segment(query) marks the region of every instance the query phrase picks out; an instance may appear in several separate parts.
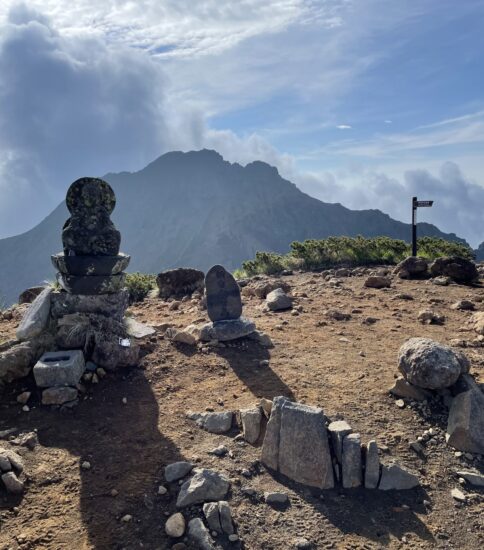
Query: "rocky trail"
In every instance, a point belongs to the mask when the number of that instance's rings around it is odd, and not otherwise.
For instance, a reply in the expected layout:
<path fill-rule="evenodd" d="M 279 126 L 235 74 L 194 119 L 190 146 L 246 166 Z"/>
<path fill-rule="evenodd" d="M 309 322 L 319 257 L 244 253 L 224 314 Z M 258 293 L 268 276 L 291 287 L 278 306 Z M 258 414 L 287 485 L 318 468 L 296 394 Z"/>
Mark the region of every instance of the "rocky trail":
<path fill-rule="evenodd" d="M 477 549 L 484 546 L 484 491 L 456 472 L 471 470 L 484 473 L 484 456 L 455 450 L 444 441 L 449 408 L 443 398 L 415 401 L 388 393 L 398 375 L 398 351 L 407 338 L 426 337 L 464 352 L 476 381 L 484 384 L 484 339 L 469 322 L 478 311 L 484 311 L 484 286 L 440 285 L 423 280 L 392 279 L 390 287 L 366 288 L 362 269 L 349 277 L 315 273 L 298 273 L 280 278 L 293 298 L 291 309 L 270 312 L 256 292 L 267 278 L 249 280 L 242 290 L 244 312 L 274 343 L 269 349 L 248 338 L 214 346 L 207 344 L 191 345 L 173 340 L 169 333 L 208 320 L 199 297 L 175 301 L 152 296 L 127 310 L 134 319 L 155 328 L 155 333 L 140 339 L 142 356 L 139 367 L 120 369 L 84 382 L 78 406 L 69 409 L 43 407 L 32 375 L 6 386 L 0 400 L 0 445 L 16 452 L 23 459 L 25 493 L 13 496 L 0 489 L 0 549 L 171 549 L 196 548 L 188 537 L 169 537 L 165 529 L 167 518 L 181 511 L 185 520 L 204 517 L 201 503 L 178 509 L 176 503 L 183 480 L 166 481 L 165 466 L 182 461 L 218 472 L 230 481 L 230 489 L 222 501 L 228 501 L 237 535 L 230 540 L 226 533 L 213 537 L 218 548 L 256 550 L 304 549 L 451 548 Z M 262 433 L 255 444 L 246 443 L 235 423 L 229 432 L 218 435 L 201 429 L 188 413 L 238 411 L 278 396 L 321 408 L 330 420 L 346 420 L 365 443 L 376 439 L 383 461 L 394 459 L 418 475 L 420 487 L 404 492 L 337 488 L 322 490 L 301 485 L 268 470 L 261 462 Z M 26 306 L 17 306 L 0 316 L 0 343 L 12 339 Z M 16 401 L 22 392 L 32 392 L 27 404 Z"/>

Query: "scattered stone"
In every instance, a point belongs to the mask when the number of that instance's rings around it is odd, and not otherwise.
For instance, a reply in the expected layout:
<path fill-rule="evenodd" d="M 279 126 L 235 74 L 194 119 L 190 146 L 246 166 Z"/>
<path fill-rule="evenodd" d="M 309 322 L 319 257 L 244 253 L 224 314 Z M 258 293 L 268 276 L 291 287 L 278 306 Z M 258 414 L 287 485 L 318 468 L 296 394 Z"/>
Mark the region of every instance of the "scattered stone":
<path fill-rule="evenodd" d="M 197 469 L 194 476 L 182 485 L 178 497 L 176 505 L 180 508 L 208 501 L 217 501 L 223 499 L 226 495 L 230 486 L 229 480 L 223 475 L 213 470 L 207 469 Z"/>
<path fill-rule="evenodd" d="M 273 280 L 267 280 L 257 283 L 253 288 L 254 293 L 258 298 L 265 299 L 269 293 L 277 289 L 282 289 L 287 294 L 290 290 L 290 285 L 286 282 L 279 279 Z"/>
<path fill-rule="evenodd" d="M 480 390 L 472 389 L 467 391 L 460 393 L 454 397 L 449 413 L 447 429 L 447 443 L 458 450 L 476 453 L 484 454 L 484 395 Z"/>
<path fill-rule="evenodd" d="M 190 473 L 193 468 L 193 464 L 191 462 L 183 461 L 178 461 L 180 462 L 173 463 L 166 466 L 164 471 L 166 482 L 173 482 L 178 480 L 184 477 Z"/>
<path fill-rule="evenodd" d="M 226 535 L 230 535 L 234 534 L 234 529 L 231 511 L 229 504 L 225 501 L 219 501 L 218 505 L 220 517 L 220 523 L 223 531 Z"/>
<path fill-rule="evenodd" d="M 353 433 L 347 435 L 343 438 L 342 459 L 342 484 L 344 488 L 355 488 L 361 486 L 362 482 L 362 467 L 361 444 L 360 434 Z"/>
<path fill-rule="evenodd" d="M 86 470 L 90 470 L 91 468 L 91 463 L 88 461 L 83 461 L 81 465 L 81 469 Z"/>
<path fill-rule="evenodd" d="M 451 496 L 456 500 L 459 502 L 466 502 L 466 496 L 461 490 L 457 488 L 453 488 L 451 491 Z"/>
<path fill-rule="evenodd" d="M 424 324 L 436 324 L 440 325 L 444 324 L 445 320 L 445 316 L 442 315 L 429 309 L 419 311 L 417 319 Z"/>
<path fill-rule="evenodd" d="M 416 279 L 424 277 L 428 275 L 428 263 L 425 259 L 420 257 L 410 256 L 403 260 L 395 267 L 394 272 L 399 278 L 404 279 Z"/>
<path fill-rule="evenodd" d="M 12 450 L 0 448 L 0 456 L 4 464 L 8 462 L 10 465 L 9 471 L 12 468 L 19 473 L 23 472 L 24 466 L 22 457 Z"/>
<path fill-rule="evenodd" d="M 411 338 L 401 346 L 398 357 L 399 369 L 408 382 L 419 387 L 429 389 L 442 389 L 453 385 L 462 373 L 469 372 L 469 362 L 463 354 L 428 338 Z"/>
<path fill-rule="evenodd" d="M 449 277 L 435 277 L 431 279 L 431 283 L 437 286 L 447 286 L 450 284 L 451 280 Z"/>
<path fill-rule="evenodd" d="M 78 390 L 75 388 L 63 386 L 59 386 L 45 389 L 42 393 L 42 405 L 62 405 L 71 401 L 77 399 L 78 394 Z"/>
<path fill-rule="evenodd" d="M 33 369 L 34 378 L 38 387 L 47 388 L 57 386 L 76 386 L 78 383 L 85 369 L 84 357 L 82 351 L 78 350 L 67 350 L 58 352 L 48 352 L 43 355 L 35 365 Z"/>
<path fill-rule="evenodd" d="M 224 411 L 220 412 L 213 412 L 201 413 L 197 415 L 196 422 L 199 427 L 211 433 L 220 434 L 228 432 L 232 428 L 233 414 L 231 411 Z"/>
<path fill-rule="evenodd" d="M 365 462 L 364 485 L 366 489 L 376 489 L 380 478 L 380 463 L 377 444 L 375 440 L 370 440 L 364 448 L 365 452 Z"/>
<path fill-rule="evenodd" d="M 203 292 L 204 284 L 204 272 L 190 268 L 178 268 L 176 269 L 168 270 L 158 274 L 156 282 L 159 290 L 159 296 L 164 299 L 172 297 L 180 298 L 184 296 L 189 296 L 196 292 Z"/>
<path fill-rule="evenodd" d="M 21 494 L 24 489 L 24 485 L 22 481 L 18 479 L 17 475 L 13 471 L 9 471 L 1 475 L 1 478 L 8 492 L 14 494 Z"/>
<path fill-rule="evenodd" d="M 365 281 L 364 286 L 368 288 L 373 288 L 377 289 L 388 288 L 391 286 L 391 279 L 387 277 L 383 276 L 374 275 L 368 277 Z"/>
<path fill-rule="evenodd" d="M 235 542 L 239 541 L 239 536 L 235 533 L 228 536 L 228 540 L 231 542 Z"/>
<path fill-rule="evenodd" d="M 30 399 L 31 393 L 32 392 L 26 391 L 24 392 L 23 392 L 17 396 L 17 402 L 23 405 L 25 405 L 28 401 Z"/>
<path fill-rule="evenodd" d="M 220 519 L 219 507 L 217 502 L 211 502 L 203 504 L 203 511 L 209 527 L 211 531 L 218 533 L 222 533 L 222 528 L 221 524 Z"/>
<path fill-rule="evenodd" d="M 229 450 L 225 445 L 221 445 L 209 451 L 209 454 L 216 455 L 214 456 L 222 457 L 226 455 L 229 451 Z"/>
<path fill-rule="evenodd" d="M 479 487 L 484 487 L 484 475 L 477 472 L 460 470 L 456 472 L 458 476 L 463 478 L 470 484 Z"/>
<path fill-rule="evenodd" d="M 394 386 L 388 390 L 389 392 L 396 396 L 414 400 L 417 401 L 423 401 L 431 397 L 431 393 L 408 382 L 402 377 L 398 377 L 395 381 Z"/>
<path fill-rule="evenodd" d="M 328 427 L 328 431 L 331 437 L 332 444 L 334 453 L 337 460 L 339 464 L 342 464 L 342 455 L 343 441 L 344 437 L 352 432 L 351 426 L 344 420 L 336 421 L 330 423 Z"/>
<path fill-rule="evenodd" d="M 155 334 L 156 330 L 151 326 L 142 323 L 138 321 L 131 317 L 126 317 L 124 320 L 125 327 L 128 336 L 135 338 L 143 338 Z"/>
<path fill-rule="evenodd" d="M 284 397 L 280 396 L 274 398 L 271 416 L 268 423 L 262 449 L 262 462 L 274 470 L 278 471 L 297 482 L 320 488 L 333 488 L 334 482 L 331 456 L 329 448 L 327 433 L 324 422 L 324 415 L 322 409 L 292 402 Z"/>
<path fill-rule="evenodd" d="M 158 488 L 158 495 L 159 495 L 163 496 L 167 494 L 168 491 L 166 487 L 162 485 L 161 484 Z"/>
<path fill-rule="evenodd" d="M 240 416 L 243 430 L 243 434 L 245 439 L 248 443 L 253 444 L 259 439 L 262 417 L 261 411 L 259 407 L 253 408 L 240 410 Z"/>
<path fill-rule="evenodd" d="M 349 321 L 351 318 L 351 314 L 349 313 L 338 310 L 329 310 L 325 311 L 325 316 L 329 319 L 337 321 Z"/>
<path fill-rule="evenodd" d="M 193 346 L 197 344 L 197 339 L 194 334 L 193 334 L 187 330 L 179 330 L 175 328 L 171 327 L 166 330 L 165 335 L 171 341 Z"/>
<path fill-rule="evenodd" d="M 49 319 L 51 301 L 52 287 L 47 287 L 42 291 L 32 303 L 26 312 L 16 332 L 16 336 L 18 340 L 23 341 L 33 338 L 41 334 L 46 329 Z"/>
<path fill-rule="evenodd" d="M 45 286 L 35 286 L 27 289 L 22 292 L 19 296 L 18 300 L 18 304 L 29 304 L 33 302 L 46 288 Z"/>
<path fill-rule="evenodd" d="M 266 348 L 270 348 L 274 347 L 271 339 L 270 336 L 261 331 L 257 330 L 254 331 L 248 335 L 248 338 L 257 342 L 261 346 Z"/>
<path fill-rule="evenodd" d="M 378 489 L 383 490 L 405 490 L 414 488 L 420 485 L 419 481 L 416 475 L 412 473 L 403 467 L 395 463 L 382 466 L 382 472 L 380 482 Z"/>
<path fill-rule="evenodd" d="M 475 305 L 473 302 L 463 299 L 465 300 L 460 300 L 452 305 L 451 308 L 457 310 L 469 311 L 473 311 L 475 309 Z"/>
<path fill-rule="evenodd" d="M 265 398 L 261 398 L 259 405 L 262 410 L 267 418 L 269 418 L 270 417 L 273 404 L 273 401 Z"/>
<path fill-rule="evenodd" d="M 285 293 L 282 288 L 277 288 L 268 294 L 266 298 L 266 307 L 271 311 L 279 311 L 286 310 L 292 308 L 293 299 Z"/>
<path fill-rule="evenodd" d="M 185 532 L 186 524 L 185 519 L 182 513 L 178 512 L 170 516 L 166 522 L 165 526 L 165 530 L 168 536 L 173 538 L 177 538 L 182 537 Z"/>
<path fill-rule="evenodd" d="M 35 363 L 44 352 L 47 349 L 53 344 L 53 337 L 46 333 L 38 337 L 22 343 L 12 345 L 0 353 L 0 386 L 4 383 L 9 383 L 17 379 L 27 376 Z"/>
<path fill-rule="evenodd" d="M 401 399 L 397 399 L 395 403 L 398 408 L 403 408 L 401 409 L 405 408 L 405 402 Z"/>
<path fill-rule="evenodd" d="M 133 518 L 132 517 L 131 515 L 127 514 L 121 518 L 121 520 L 122 522 L 127 523 L 131 522 Z"/>
<path fill-rule="evenodd" d="M 200 550 L 215 550 L 210 534 L 200 518 L 195 518 L 190 520 L 188 526 L 188 535 L 190 539 L 192 539 Z"/>
<path fill-rule="evenodd" d="M 467 259 L 455 256 L 438 258 L 429 266 L 430 273 L 432 277 L 444 276 L 449 277 L 459 283 L 471 283 L 478 280 L 479 275 L 475 263 Z"/>
<path fill-rule="evenodd" d="M 289 499 L 287 493 L 283 492 L 267 492 L 265 493 L 264 494 L 265 502 L 270 505 L 279 505 L 288 503 Z"/>
<path fill-rule="evenodd" d="M 472 325 L 474 330 L 480 335 L 484 335 L 484 312 L 476 312 L 472 317 L 470 321 L 471 325 Z"/>
<path fill-rule="evenodd" d="M 311 550 L 312 546 L 312 544 L 308 540 L 304 538 L 301 538 L 296 540 L 294 544 L 294 548 L 298 550 Z"/>

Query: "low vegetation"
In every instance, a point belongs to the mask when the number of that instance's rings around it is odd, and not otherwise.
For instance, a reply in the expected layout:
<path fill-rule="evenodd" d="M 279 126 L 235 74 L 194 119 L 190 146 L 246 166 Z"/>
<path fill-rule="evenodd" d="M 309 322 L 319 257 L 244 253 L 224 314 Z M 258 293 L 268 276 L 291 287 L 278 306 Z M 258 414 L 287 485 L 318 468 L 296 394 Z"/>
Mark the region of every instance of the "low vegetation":
<path fill-rule="evenodd" d="M 276 274 L 286 270 L 296 269 L 309 270 L 326 269 L 339 266 L 343 266 L 395 264 L 411 255 L 411 245 L 405 241 L 385 237 L 365 238 L 361 236 L 353 237 L 331 237 L 319 240 L 312 239 L 301 242 L 293 242 L 289 253 L 283 255 L 269 252 L 257 252 L 254 259 L 243 262 L 242 269 L 236 270 L 235 277 L 251 276 L 259 274 Z M 443 256 L 455 255 L 469 259 L 474 259 L 474 251 L 465 244 L 432 237 L 422 237 L 418 242 L 418 255 L 431 260 Z"/>
<path fill-rule="evenodd" d="M 126 287 L 129 292 L 129 300 L 130 304 L 137 302 L 143 301 L 144 299 L 152 289 L 156 288 L 156 276 L 151 274 L 144 274 L 137 272 L 126 275 Z"/>

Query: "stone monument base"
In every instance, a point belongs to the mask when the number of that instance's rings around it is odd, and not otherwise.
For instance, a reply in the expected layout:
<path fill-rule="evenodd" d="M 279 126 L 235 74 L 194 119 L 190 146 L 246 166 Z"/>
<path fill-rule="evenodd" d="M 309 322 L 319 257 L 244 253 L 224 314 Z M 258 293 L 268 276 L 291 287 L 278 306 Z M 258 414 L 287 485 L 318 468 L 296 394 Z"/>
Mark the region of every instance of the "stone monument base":
<path fill-rule="evenodd" d="M 207 323 L 201 327 L 200 340 L 205 341 L 217 340 L 220 341 L 229 341 L 248 336 L 256 330 L 256 326 L 254 322 L 241 316 L 239 319 L 229 320 L 224 320 Z"/>

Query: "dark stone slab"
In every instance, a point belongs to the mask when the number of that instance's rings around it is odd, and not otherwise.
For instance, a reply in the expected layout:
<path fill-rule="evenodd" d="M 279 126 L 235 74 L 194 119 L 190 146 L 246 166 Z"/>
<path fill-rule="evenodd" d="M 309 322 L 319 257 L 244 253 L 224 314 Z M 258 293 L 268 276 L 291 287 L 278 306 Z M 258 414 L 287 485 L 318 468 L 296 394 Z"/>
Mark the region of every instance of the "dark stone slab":
<path fill-rule="evenodd" d="M 233 340 L 247 336 L 253 333 L 256 329 L 255 323 L 248 319 L 242 317 L 235 320 L 227 320 L 208 323 L 202 326 L 200 336 L 200 340 L 205 341 L 217 340 L 222 341 L 228 341 Z"/>
<path fill-rule="evenodd" d="M 205 278 L 205 283 L 208 315 L 212 322 L 227 320 L 236 320 L 242 315 L 242 304 L 239 286 L 232 275 L 226 271 L 224 267 L 219 265 L 214 265 L 208 272 Z"/>
<path fill-rule="evenodd" d="M 157 282 L 160 297 L 166 299 L 172 297 L 181 297 L 192 294 L 193 292 L 198 291 L 202 292 L 204 284 L 204 272 L 191 268 L 178 268 L 159 273 L 157 277 Z"/>
<path fill-rule="evenodd" d="M 58 273 L 57 278 L 63 289 L 72 294 L 86 295 L 107 294 L 115 293 L 119 291 L 124 287 L 125 281 L 125 274 L 123 273 L 117 275 L 107 276 L 75 276 Z"/>
<path fill-rule="evenodd" d="M 51 257 L 54 267 L 61 273 L 66 275 L 87 276 L 98 276 L 115 275 L 120 273 L 126 269 L 130 260 L 130 256 L 122 253 L 115 256 L 67 256 L 63 253 L 59 253 Z"/>
<path fill-rule="evenodd" d="M 66 256 L 81 256 L 85 255 L 104 256 L 116 256 L 119 252 L 121 235 L 115 228 L 110 218 L 116 202 L 114 192 L 107 182 L 97 178 L 82 178 L 77 180 L 70 186 L 66 198 L 66 203 L 71 215 L 64 225 L 62 236 L 63 245 Z"/>

